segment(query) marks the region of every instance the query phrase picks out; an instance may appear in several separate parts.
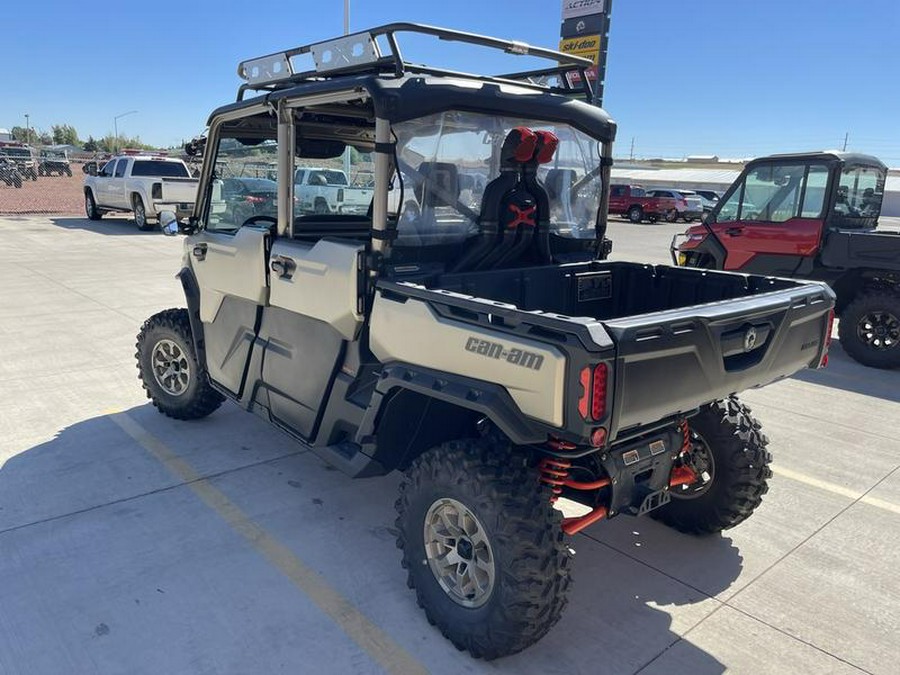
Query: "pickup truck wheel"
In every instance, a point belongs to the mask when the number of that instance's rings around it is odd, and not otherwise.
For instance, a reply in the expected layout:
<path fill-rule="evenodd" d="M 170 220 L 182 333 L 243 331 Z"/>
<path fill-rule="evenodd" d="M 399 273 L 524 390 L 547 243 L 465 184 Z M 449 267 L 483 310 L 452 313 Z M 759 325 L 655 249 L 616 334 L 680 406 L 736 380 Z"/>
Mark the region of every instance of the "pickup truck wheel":
<path fill-rule="evenodd" d="M 884 292 L 870 292 L 857 297 L 845 308 L 840 317 L 839 328 L 839 339 L 844 350 L 854 359 L 864 365 L 877 368 L 900 368 L 900 296 Z"/>
<path fill-rule="evenodd" d="M 326 200 L 321 198 L 316 198 L 314 202 L 314 214 L 329 214 L 329 208 Z"/>
<path fill-rule="evenodd" d="M 102 215 L 97 207 L 91 191 L 86 189 L 85 196 L 85 207 L 86 215 L 89 220 L 96 221 L 101 219 Z"/>
<path fill-rule="evenodd" d="M 467 650 L 476 658 L 491 659 L 515 653 L 540 640 L 558 620 L 567 602 L 570 550 L 564 545 L 560 514 L 550 504 L 549 491 L 540 484 L 525 455 L 514 451 L 509 445 L 487 438 L 452 441 L 435 447 L 418 457 L 406 472 L 396 504 L 397 547 L 403 550 L 402 565 L 408 572 L 408 587 L 413 588 L 429 622 L 437 627 L 459 650 Z"/>
<path fill-rule="evenodd" d="M 225 398 L 211 387 L 205 368 L 197 359 L 192 338 L 188 312 L 184 309 L 168 309 L 153 316 L 144 323 L 137 337 L 136 350 L 137 367 L 143 388 L 153 404 L 163 414 L 178 419 L 197 419 L 207 416 L 220 406 Z"/>
<path fill-rule="evenodd" d="M 133 210 L 135 222 L 139 230 L 146 231 L 153 228 L 153 224 L 149 223 L 147 216 L 145 207 L 141 197 L 138 195 L 134 195 L 133 200 Z"/>
<path fill-rule="evenodd" d="M 698 483 L 671 488 L 671 502 L 651 512 L 653 517 L 682 532 L 693 534 L 711 534 L 734 526 L 746 520 L 760 504 L 763 496 L 768 490 L 767 482 L 772 474 L 769 465 L 772 455 L 765 449 L 769 441 L 761 431 L 761 425 L 750 413 L 750 409 L 733 396 L 704 407 L 698 414 L 689 420 L 693 446 L 690 466 L 703 477 Z"/>
<path fill-rule="evenodd" d="M 628 219 L 633 223 L 638 224 L 642 222 L 644 218 L 644 214 L 643 209 L 639 206 L 632 206 L 628 211 Z"/>

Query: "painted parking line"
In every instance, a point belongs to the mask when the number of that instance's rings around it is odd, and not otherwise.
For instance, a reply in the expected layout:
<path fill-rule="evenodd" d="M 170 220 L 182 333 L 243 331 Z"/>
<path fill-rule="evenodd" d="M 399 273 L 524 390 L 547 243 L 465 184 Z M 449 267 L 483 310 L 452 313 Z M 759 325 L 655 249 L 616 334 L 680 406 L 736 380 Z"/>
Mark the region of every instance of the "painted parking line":
<path fill-rule="evenodd" d="M 288 549 L 248 517 L 243 511 L 162 442 L 124 412 L 109 413 L 111 420 L 177 477 L 237 532 L 247 540 L 260 554 L 292 581 L 295 586 L 305 594 L 363 650 L 387 672 L 401 674 L 428 673 L 426 668 L 366 617 L 349 601 L 328 584 L 320 574 L 307 566 Z"/>
<path fill-rule="evenodd" d="M 900 515 L 900 505 L 859 492 L 834 483 L 822 480 L 788 469 L 775 465 L 770 465 L 774 474 L 824 490 L 875 507 Z"/>

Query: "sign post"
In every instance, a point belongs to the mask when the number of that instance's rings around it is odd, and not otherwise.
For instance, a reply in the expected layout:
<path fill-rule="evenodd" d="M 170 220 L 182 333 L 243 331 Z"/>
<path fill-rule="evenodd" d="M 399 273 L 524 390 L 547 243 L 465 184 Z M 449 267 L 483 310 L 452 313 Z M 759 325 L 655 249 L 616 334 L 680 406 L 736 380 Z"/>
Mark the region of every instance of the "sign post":
<path fill-rule="evenodd" d="M 594 105 L 602 106 L 612 0 L 562 0 L 561 24 L 559 50 L 594 60 L 594 66 L 587 70 L 587 76 L 594 88 Z"/>

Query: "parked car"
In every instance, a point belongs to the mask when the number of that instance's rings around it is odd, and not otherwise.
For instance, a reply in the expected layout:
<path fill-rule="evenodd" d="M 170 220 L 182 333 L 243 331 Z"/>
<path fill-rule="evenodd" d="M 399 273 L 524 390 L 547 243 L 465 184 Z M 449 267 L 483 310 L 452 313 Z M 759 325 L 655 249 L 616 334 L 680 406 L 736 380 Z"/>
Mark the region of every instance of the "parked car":
<path fill-rule="evenodd" d="M 227 215 L 236 225 L 240 226 L 250 218 L 258 215 L 277 217 L 277 185 L 275 181 L 263 178 L 240 177 L 242 178 L 227 178 L 222 181 L 222 198 L 225 203 Z"/>
<path fill-rule="evenodd" d="M 295 170 L 295 193 L 300 211 L 307 213 L 326 214 L 345 214 L 366 215 L 372 199 L 373 189 L 351 186 L 346 175 L 342 170 L 316 167 L 305 167 Z"/>
<path fill-rule="evenodd" d="M 698 195 L 692 191 L 669 188 L 656 188 L 646 192 L 650 196 L 660 198 L 670 198 L 675 201 L 674 210 L 668 210 L 665 214 L 665 220 L 668 222 L 674 222 L 681 218 L 687 223 L 691 222 L 695 219 L 701 218 L 703 213 L 702 204 Z"/>
<path fill-rule="evenodd" d="M 104 212 L 119 211 L 133 212 L 135 221 L 140 230 L 151 229 L 160 211 L 171 210 L 180 218 L 190 214 L 196 197 L 197 181 L 182 160 L 153 153 L 121 154 L 109 160 L 94 174 L 86 175 L 84 183 L 85 212 L 90 220 L 99 220 Z"/>
<path fill-rule="evenodd" d="M 655 197 L 641 187 L 637 185 L 615 184 L 610 186 L 609 206 L 608 213 L 626 216 L 632 223 L 639 223 L 644 220 L 648 220 L 653 223 L 670 213 L 674 213 L 677 211 L 674 197 Z"/>
<path fill-rule="evenodd" d="M 53 152 L 45 151 L 40 156 L 38 167 L 38 175 L 43 176 L 62 175 L 71 176 L 72 174 L 70 163 L 66 152 Z"/>

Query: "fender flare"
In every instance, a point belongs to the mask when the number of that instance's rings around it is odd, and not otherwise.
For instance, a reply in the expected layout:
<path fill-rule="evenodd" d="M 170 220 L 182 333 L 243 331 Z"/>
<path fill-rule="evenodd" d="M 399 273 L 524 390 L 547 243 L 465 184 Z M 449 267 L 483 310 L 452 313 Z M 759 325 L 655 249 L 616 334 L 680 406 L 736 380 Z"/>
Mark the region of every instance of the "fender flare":
<path fill-rule="evenodd" d="M 198 360 L 205 364 L 206 360 L 204 333 L 203 325 L 200 319 L 200 289 L 195 275 L 190 267 L 185 266 L 176 275 L 182 283 L 189 316 L 192 337 Z"/>
<path fill-rule="evenodd" d="M 369 405 L 357 433 L 357 443 L 366 446 L 376 434 L 381 412 L 390 395 L 398 390 L 407 390 L 481 414 L 492 422 L 516 445 L 527 445 L 546 442 L 549 432 L 540 425 L 529 420 L 521 411 L 506 389 L 499 385 L 470 378 L 434 371 L 405 363 L 393 362 L 384 366 Z"/>

